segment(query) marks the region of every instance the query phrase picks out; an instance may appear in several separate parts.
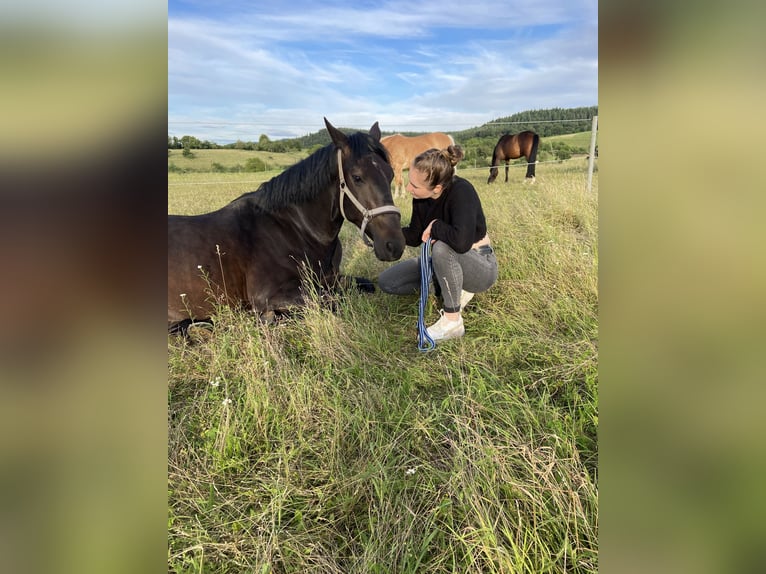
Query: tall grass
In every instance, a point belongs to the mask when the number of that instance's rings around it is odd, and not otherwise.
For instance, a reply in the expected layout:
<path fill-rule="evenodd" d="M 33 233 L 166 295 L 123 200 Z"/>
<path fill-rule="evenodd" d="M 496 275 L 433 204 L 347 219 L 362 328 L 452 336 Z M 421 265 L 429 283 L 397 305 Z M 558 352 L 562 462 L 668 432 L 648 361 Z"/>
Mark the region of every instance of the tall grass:
<path fill-rule="evenodd" d="M 533 573 L 596 572 L 598 567 L 597 456 L 598 399 L 597 394 L 597 174 L 589 194 L 582 164 L 540 165 L 535 185 L 522 185 L 523 170 L 512 170 L 512 183 L 485 185 L 487 170 L 463 171 L 480 193 L 500 266 L 499 282 L 488 292 L 477 294 L 464 313 L 467 334 L 428 353 L 417 352 L 417 298 L 348 292 L 331 311 L 314 296 L 300 317 L 275 325 L 263 325 L 244 313 L 222 309 L 213 330 L 190 341 L 169 338 L 168 565 L 171 572 L 346 573 Z M 360 240 L 355 226 L 343 225 L 344 272 L 373 278 L 391 263 L 378 262 Z M 438 316 L 436 302 L 430 302 L 428 324 Z M 410 208 L 405 198 L 398 202 L 407 221 Z M 223 188 L 221 204 L 228 200 L 231 188 Z M 404 258 L 418 253 L 409 247 Z"/>

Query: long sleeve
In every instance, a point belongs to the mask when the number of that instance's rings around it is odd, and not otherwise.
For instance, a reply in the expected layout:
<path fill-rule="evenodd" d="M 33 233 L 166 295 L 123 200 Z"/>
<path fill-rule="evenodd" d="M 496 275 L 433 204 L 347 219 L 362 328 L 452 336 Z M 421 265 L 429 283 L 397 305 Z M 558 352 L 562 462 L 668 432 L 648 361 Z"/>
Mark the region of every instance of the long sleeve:
<path fill-rule="evenodd" d="M 479 197 L 474 188 L 467 180 L 456 177 L 447 191 L 436 199 L 414 199 L 412 203 L 412 213 L 410 224 L 402 229 L 407 246 L 418 247 L 421 243 L 422 233 L 431 221 L 435 221 L 431 229 L 431 238 L 443 241 L 460 254 L 469 250 L 473 244 L 487 234 L 486 222 Z"/>
<path fill-rule="evenodd" d="M 457 252 L 462 253 L 467 252 L 475 242 L 486 234 L 486 223 L 479 199 L 474 189 L 470 184 L 464 185 L 460 182 L 452 188 L 444 203 L 441 216 L 437 218 L 431 229 L 431 237 L 445 242 Z"/>
<path fill-rule="evenodd" d="M 402 231 L 404 235 L 406 244 L 409 246 L 416 247 L 422 243 L 421 236 L 427 224 L 422 221 L 422 212 L 427 206 L 424 202 L 429 200 L 423 200 L 413 199 L 412 212 L 410 223 L 407 227 L 403 227 Z"/>

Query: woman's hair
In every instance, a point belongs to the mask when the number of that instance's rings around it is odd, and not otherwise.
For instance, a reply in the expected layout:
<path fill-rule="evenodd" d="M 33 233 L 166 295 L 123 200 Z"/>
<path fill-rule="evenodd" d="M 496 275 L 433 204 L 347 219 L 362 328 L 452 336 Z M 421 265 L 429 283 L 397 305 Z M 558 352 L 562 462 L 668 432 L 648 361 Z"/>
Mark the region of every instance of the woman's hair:
<path fill-rule="evenodd" d="M 454 175 L 454 166 L 464 157 L 464 153 L 462 149 L 459 145 L 451 145 L 445 149 L 438 149 L 434 148 L 424 151 L 415 158 L 412 163 L 412 167 L 425 175 L 424 180 L 431 188 L 441 184 L 443 188 L 447 188 Z"/>

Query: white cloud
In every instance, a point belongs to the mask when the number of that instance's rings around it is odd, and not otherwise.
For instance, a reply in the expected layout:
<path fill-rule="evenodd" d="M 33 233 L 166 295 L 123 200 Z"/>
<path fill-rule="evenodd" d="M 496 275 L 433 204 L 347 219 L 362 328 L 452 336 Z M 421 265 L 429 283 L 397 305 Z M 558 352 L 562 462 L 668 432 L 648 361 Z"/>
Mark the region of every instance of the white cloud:
<path fill-rule="evenodd" d="M 498 9 L 494 3 L 482 2 L 467 7 L 464 2 L 449 1 L 408 4 L 403 2 L 365 3 L 321 9 L 305 2 L 291 3 L 289 8 L 253 5 L 238 12 L 227 3 L 230 15 L 218 18 L 169 16 L 169 133 L 176 135 L 192 134 L 212 141 L 255 140 L 264 132 L 273 139 L 305 135 L 321 128 L 323 115 L 338 126 L 368 128 L 376 119 L 384 130 L 460 130 L 526 109 L 593 105 L 597 103 L 597 2 L 537 1 L 513 2 Z"/>

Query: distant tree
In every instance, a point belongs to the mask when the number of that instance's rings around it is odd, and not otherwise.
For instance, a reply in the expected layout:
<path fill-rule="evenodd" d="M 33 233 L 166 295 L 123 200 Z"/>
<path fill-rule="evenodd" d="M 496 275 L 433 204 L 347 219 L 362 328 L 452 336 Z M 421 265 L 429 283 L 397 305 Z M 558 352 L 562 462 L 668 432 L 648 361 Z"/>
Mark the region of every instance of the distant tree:
<path fill-rule="evenodd" d="M 257 149 L 261 151 L 269 151 L 271 142 L 270 138 L 266 134 L 262 134 L 259 138 L 257 146 Z"/>
<path fill-rule="evenodd" d="M 195 149 L 201 149 L 201 143 L 199 139 L 193 136 L 183 135 L 180 140 L 184 148 Z"/>
<path fill-rule="evenodd" d="M 259 158 L 255 157 L 247 160 L 245 164 L 244 171 L 251 172 L 266 171 L 267 167 L 264 161 Z"/>

